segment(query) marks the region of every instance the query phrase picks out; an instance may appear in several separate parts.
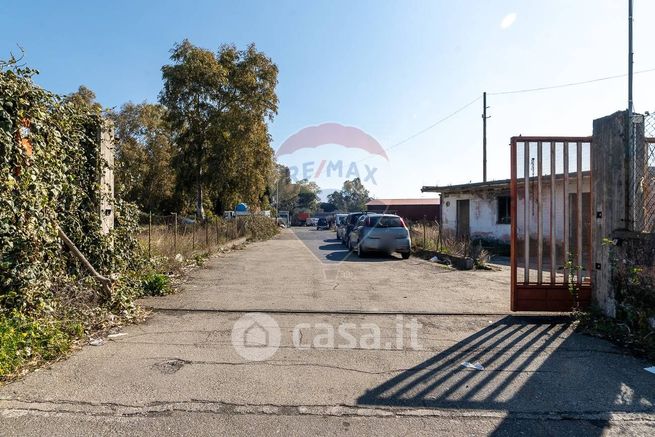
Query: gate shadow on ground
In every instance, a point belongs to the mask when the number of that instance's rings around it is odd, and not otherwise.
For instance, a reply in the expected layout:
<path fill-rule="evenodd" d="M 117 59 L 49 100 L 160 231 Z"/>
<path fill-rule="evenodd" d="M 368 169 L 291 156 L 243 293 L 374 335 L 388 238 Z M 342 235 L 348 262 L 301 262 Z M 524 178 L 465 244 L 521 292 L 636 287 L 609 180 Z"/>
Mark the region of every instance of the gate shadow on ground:
<path fill-rule="evenodd" d="M 442 352 L 367 392 L 358 399 L 359 405 L 422 408 L 496 410 L 507 414 L 493 435 L 507 435 L 519 432 L 538 435 L 547 434 L 600 435 L 609 424 L 610 413 L 627 412 L 654 413 L 655 391 L 652 375 L 643 370 L 644 362 L 624 353 L 605 341 L 574 333 L 568 318 L 507 316 L 452 346 Z M 482 363 L 484 371 L 468 369 L 460 364 L 465 361 Z"/>

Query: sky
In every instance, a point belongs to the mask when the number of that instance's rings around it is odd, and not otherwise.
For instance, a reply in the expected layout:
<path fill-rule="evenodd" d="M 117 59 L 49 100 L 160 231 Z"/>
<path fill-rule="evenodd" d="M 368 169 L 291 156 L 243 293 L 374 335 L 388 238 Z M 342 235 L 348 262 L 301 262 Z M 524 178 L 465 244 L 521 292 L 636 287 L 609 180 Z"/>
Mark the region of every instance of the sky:
<path fill-rule="evenodd" d="M 422 185 L 445 185 L 482 180 L 482 91 L 488 92 L 488 179 L 509 178 L 509 138 L 515 135 L 591 135 L 592 120 L 627 108 L 627 77 L 575 86 L 513 94 L 496 93 L 585 81 L 627 73 L 627 0 L 521 0 L 327 1 L 223 1 L 115 0 L 111 2 L 36 0 L 25 2 L 0 1 L 0 60 L 23 48 L 27 65 L 41 70 L 36 83 L 56 93 L 67 94 L 83 84 L 93 90 L 102 106 L 118 108 L 126 102 L 155 102 L 162 86 L 161 67 L 169 62 L 170 49 L 184 38 L 201 47 L 216 51 L 221 44 L 233 43 L 242 48 L 252 42 L 279 66 L 279 110 L 270 128 L 274 150 L 303 129 L 328 123 L 355 128 L 385 148 L 386 157 L 330 142 L 277 157 L 281 163 L 290 166 L 298 179 L 307 176 L 326 190 L 340 188 L 346 177 L 360 176 L 375 198 L 420 197 Z M 655 0 L 635 0 L 635 71 L 654 69 Z M 655 71 L 634 75 L 635 111 L 655 110 Z"/>

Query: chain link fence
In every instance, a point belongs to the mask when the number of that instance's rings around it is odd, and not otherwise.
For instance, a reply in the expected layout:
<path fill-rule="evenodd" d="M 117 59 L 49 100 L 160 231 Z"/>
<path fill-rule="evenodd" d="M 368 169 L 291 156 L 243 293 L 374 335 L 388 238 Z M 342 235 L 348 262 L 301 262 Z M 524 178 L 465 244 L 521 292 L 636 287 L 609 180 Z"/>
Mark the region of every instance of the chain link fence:
<path fill-rule="evenodd" d="M 644 141 L 638 141 L 636 145 L 635 168 L 635 183 L 637 184 L 635 192 L 636 220 L 636 230 L 647 233 L 655 233 L 655 114 L 646 112 L 644 116 Z"/>
<path fill-rule="evenodd" d="M 228 241 L 242 237 L 246 235 L 246 221 L 240 219 L 226 220 L 218 218 L 214 218 L 204 221 L 197 220 L 193 216 L 187 217 L 176 214 L 161 215 L 142 213 L 140 218 L 141 230 L 139 238 L 149 256 L 162 256 L 173 258 L 179 254 L 185 258 L 191 258 L 199 253 L 207 252 Z"/>

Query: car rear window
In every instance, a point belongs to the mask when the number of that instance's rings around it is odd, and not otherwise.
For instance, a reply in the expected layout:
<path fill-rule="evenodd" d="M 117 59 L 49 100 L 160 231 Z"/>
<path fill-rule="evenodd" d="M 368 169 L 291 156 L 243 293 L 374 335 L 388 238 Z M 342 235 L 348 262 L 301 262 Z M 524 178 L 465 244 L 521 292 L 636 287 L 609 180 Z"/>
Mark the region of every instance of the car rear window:
<path fill-rule="evenodd" d="M 355 214 L 350 217 L 349 224 L 356 224 L 359 218 L 363 214 Z"/>
<path fill-rule="evenodd" d="M 394 227 L 405 227 L 400 217 L 390 216 L 372 216 L 367 219 L 367 227 L 393 228 Z"/>

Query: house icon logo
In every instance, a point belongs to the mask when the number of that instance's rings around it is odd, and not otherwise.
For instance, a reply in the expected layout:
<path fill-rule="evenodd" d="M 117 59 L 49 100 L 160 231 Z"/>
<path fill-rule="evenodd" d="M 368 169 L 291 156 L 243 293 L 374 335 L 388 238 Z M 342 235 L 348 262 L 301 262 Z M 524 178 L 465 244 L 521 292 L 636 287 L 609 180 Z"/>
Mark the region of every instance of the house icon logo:
<path fill-rule="evenodd" d="M 279 327 L 276 321 L 268 315 L 263 313 L 246 313 L 236 321 L 233 327 L 231 336 L 232 344 L 236 352 L 243 358 L 250 361 L 262 361 L 268 359 L 274 355 L 280 345 L 281 335 Z"/>
<path fill-rule="evenodd" d="M 268 331 L 255 320 L 244 332 L 244 347 L 266 347 L 269 343 L 269 336 Z"/>

